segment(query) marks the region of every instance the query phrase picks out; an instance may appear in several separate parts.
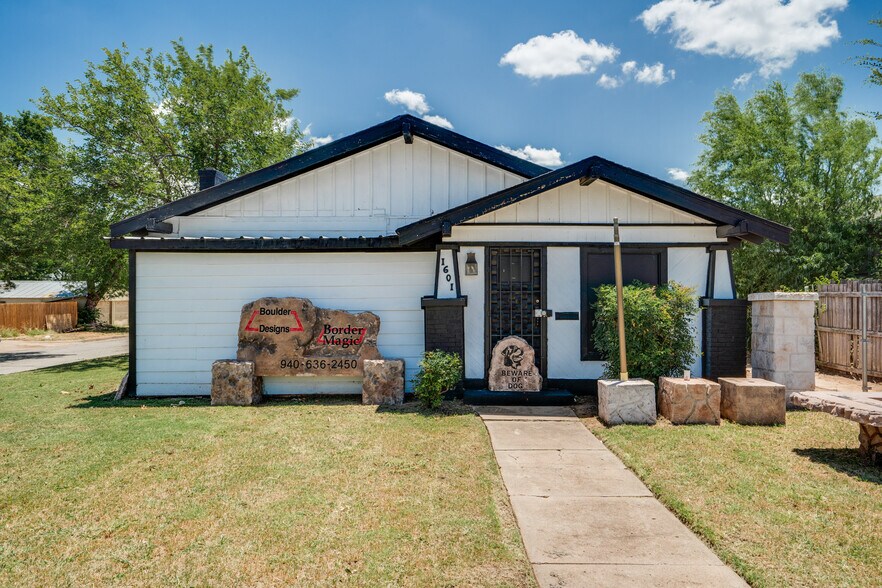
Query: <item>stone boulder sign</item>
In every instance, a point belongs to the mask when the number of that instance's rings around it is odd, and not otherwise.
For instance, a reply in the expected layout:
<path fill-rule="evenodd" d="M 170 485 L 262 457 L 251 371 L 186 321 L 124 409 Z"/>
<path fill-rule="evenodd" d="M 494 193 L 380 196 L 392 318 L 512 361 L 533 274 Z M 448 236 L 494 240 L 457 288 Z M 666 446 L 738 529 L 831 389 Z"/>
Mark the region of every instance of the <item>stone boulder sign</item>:
<path fill-rule="evenodd" d="M 535 363 L 535 351 L 522 337 L 510 336 L 499 341 L 493 348 L 490 368 L 488 378 L 488 383 L 490 391 L 506 391 L 537 392 L 541 390 L 543 380 Z"/>
<path fill-rule="evenodd" d="M 309 299 L 289 297 L 283 298 L 268 297 L 256 300 L 243 306 L 239 326 L 238 360 L 254 362 L 256 376 L 331 376 L 364 377 L 364 360 L 382 359 L 377 347 L 380 318 L 371 312 L 351 313 L 344 311 L 318 308 Z"/>

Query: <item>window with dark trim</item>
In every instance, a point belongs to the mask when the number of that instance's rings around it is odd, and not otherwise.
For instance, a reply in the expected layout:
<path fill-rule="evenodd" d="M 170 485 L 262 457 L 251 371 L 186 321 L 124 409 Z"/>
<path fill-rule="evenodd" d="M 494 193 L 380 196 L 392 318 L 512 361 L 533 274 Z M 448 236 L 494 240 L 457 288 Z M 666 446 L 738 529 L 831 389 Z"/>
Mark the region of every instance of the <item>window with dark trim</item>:
<path fill-rule="evenodd" d="M 581 359 L 585 361 L 602 359 L 595 350 L 593 344 L 594 316 L 593 306 L 597 299 L 595 289 L 602 284 L 615 284 L 613 250 L 612 246 L 583 246 L 581 250 Z M 632 247 L 622 247 L 623 284 L 627 285 L 636 280 L 646 283 L 656 285 L 667 282 L 667 249 L 662 247 L 656 248 Z"/>

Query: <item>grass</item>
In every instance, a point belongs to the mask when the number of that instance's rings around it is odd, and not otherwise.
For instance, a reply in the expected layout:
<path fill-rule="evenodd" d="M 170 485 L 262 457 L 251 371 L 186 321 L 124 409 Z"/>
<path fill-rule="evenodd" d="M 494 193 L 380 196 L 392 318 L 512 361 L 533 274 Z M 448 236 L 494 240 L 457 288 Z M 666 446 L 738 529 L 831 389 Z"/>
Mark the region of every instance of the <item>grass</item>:
<path fill-rule="evenodd" d="M 725 422 L 720 426 L 620 426 L 606 429 L 594 419 L 585 420 L 590 429 L 645 481 L 652 491 L 690 527 L 705 538 L 715 551 L 753 586 L 865 586 L 878 580 L 882 563 L 882 470 L 867 463 L 857 452 L 857 424 L 821 413 L 789 412 L 786 427 L 747 427 Z"/>
<path fill-rule="evenodd" d="M 430 415 L 413 409 L 382 410 L 344 402 L 272 402 L 255 408 L 210 407 L 206 400 L 130 400 L 114 403 L 107 392 L 118 386 L 127 359 L 119 357 L 0 377 L 0 585 L 249 586 L 293 585 L 304 586 L 533 586 L 533 580 L 483 426 L 472 414 Z"/>

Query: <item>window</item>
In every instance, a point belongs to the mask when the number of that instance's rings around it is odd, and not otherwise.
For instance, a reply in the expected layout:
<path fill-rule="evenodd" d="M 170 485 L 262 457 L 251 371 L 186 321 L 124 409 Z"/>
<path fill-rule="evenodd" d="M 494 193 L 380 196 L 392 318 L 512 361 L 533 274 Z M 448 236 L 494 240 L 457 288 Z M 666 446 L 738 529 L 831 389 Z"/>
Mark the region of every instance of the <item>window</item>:
<path fill-rule="evenodd" d="M 581 249 L 581 360 L 601 360 L 593 345 L 594 316 L 593 306 L 597 299 L 595 289 L 602 284 L 615 284 L 613 248 L 609 246 L 586 246 Z M 630 246 L 622 246 L 623 284 L 627 285 L 636 280 L 649 284 L 658 285 L 667 281 L 667 250 L 663 248 L 646 248 Z"/>

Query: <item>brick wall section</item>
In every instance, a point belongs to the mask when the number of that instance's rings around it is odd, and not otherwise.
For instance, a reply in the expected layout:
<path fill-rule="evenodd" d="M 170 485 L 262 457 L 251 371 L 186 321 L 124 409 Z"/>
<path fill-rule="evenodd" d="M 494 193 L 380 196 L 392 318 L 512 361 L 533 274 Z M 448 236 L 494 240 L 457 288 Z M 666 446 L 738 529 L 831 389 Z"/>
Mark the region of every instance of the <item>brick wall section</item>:
<path fill-rule="evenodd" d="M 450 299 L 436 299 L 432 297 L 423 297 L 422 302 L 425 320 L 425 351 L 439 350 L 457 353 L 464 358 L 465 345 L 464 332 L 464 308 L 466 304 L 466 298 Z"/>
<path fill-rule="evenodd" d="M 720 377 L 742 377 L 746 376 L 747 350 L 747 300 L 730 300 L 702 299 L 703 322 L 702 377 L 715 380 Z"/>

